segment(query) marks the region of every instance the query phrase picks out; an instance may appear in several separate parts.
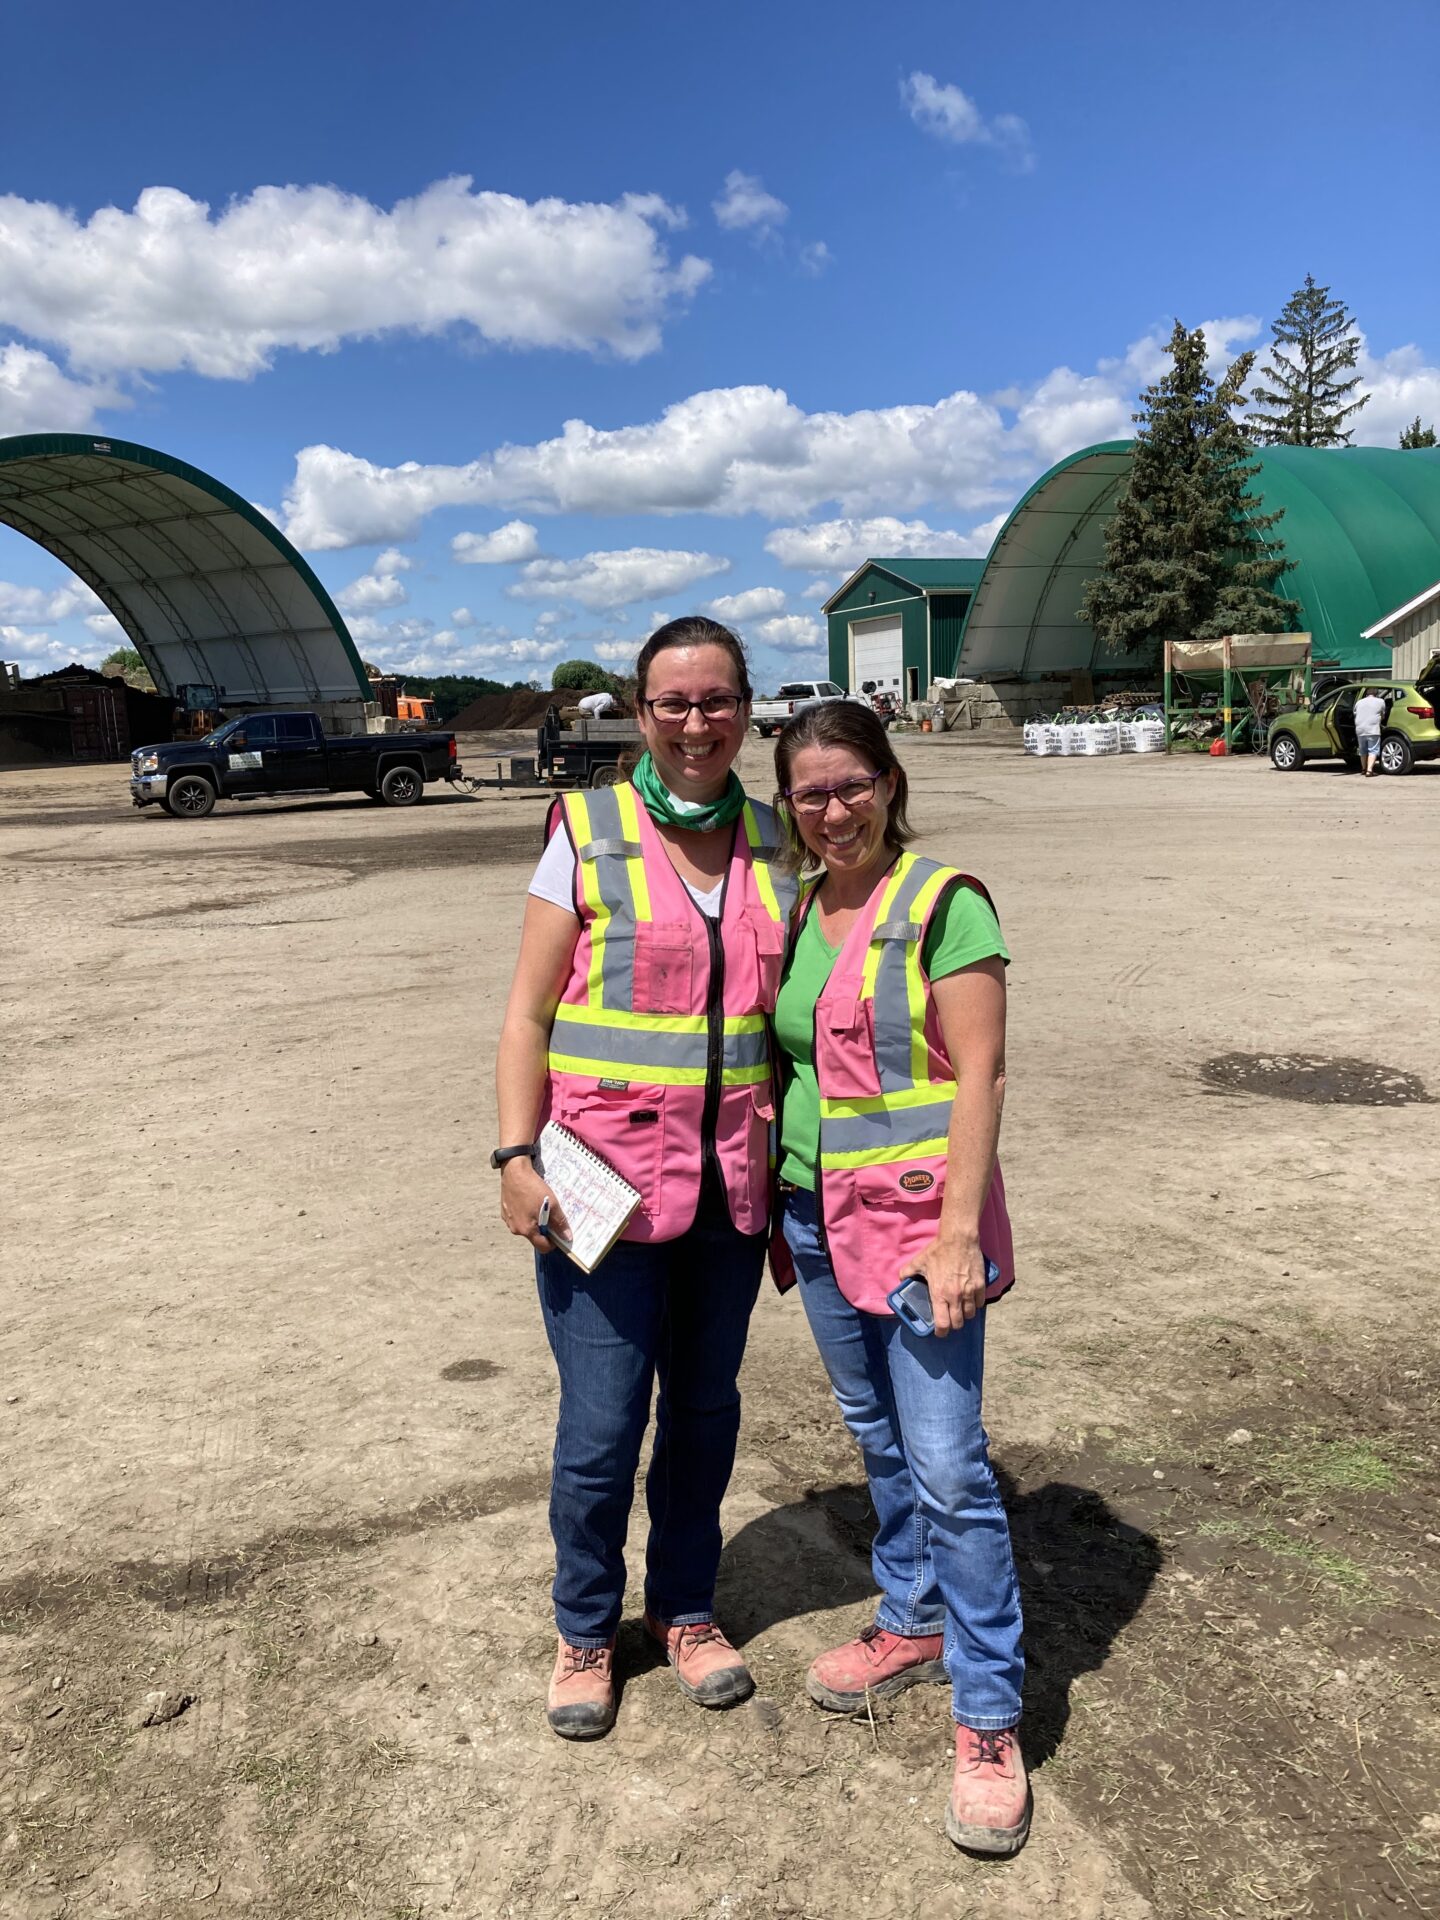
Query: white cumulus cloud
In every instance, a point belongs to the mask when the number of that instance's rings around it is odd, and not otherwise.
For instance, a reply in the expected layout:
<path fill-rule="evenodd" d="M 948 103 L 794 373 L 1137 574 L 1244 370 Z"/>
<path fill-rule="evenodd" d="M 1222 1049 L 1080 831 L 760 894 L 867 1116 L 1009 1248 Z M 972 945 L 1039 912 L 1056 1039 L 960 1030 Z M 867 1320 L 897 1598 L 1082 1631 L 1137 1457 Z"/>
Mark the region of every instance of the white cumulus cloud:
<path fill-rule="evenodd" d="M 772 229 L 784 223 L 790 211 L 785 203 L 765 189 L 759 177 L 735 168 L 726 175 L 722 194 L 711 203 L 718 225 L 727 230 Z"/>
<path fill-rule="evenodd" d="M 819 620 L 809 615 L 784 615 L 760 622 L 753 630 L 756 637 L 767 646 L 786 654 L 813 654 L 822 650 L 826 643 L 826 632 Z"/>
<path fill-rule="evenodd" d="M 358 613 L 402 605 L 408 600 L 408 591 L 398 575 L 412 568 L 415 562 L 396 548 L 388 548 L 377 557 L 371 568 L 336 594 L 336 604 L 344 611 Z"/>
<path fill-rule="evenodd" d="M 859 519 L 841 519 L 807 525 L 776 528 L 765 540 L 765 549 L 783 565 L 813 571 L 850 573 L 869 557 L 954 557 L 976 552 L 974 537 L 954 530 L 936 529 L 919 520 L 904 522 L 890 515 Z"/>
<path fill-rule="evenodd" d="M 783 612 L 786 604 L 786 595 L 783 589 L 772 587 L 757 587 L 736 594 L 720 597 L 709 602 L 705 610 L 719 620 L 726 623 L 744 622 L 766 615 L 775 615 Z"/>
<path fill-rule="evenodd" d="M 913 539 L 947 553 L 983 552 L 977 532 L 934 531 L 906 517 L 925 511 L 987 520 L 1056 460 L 1098 440 L 1130 437 L 1137 392 L 1164 369 L 1169 326 L 1158 327 L 1088 373 L 1061 366 L 1028 383 L 983 396 L 963 389 L 936 400 L 849 412 L 805 412 L 775 387 L 747 386 L 702 391 L 675 402 L 654 420 L 603 430 L 572 418 L 553 439 L 492 449 L 465 465 L 380 465 L 324 444 L 301 449 L 286 497 L 286 530 L 305 549 L 327 549 L 410 538 L 431 511 L 458 506 L 542 513 L 760 515 L 774 522 L 891 519 L 894 529 L 919 528 Z M 1362 377 L 1376 398 L 1357 419 L 1357 439 L 1390 445 L 1413 414 L 1440 414 L 1440 374 L 1413 346 L 1361 359 Z M 1254 315 L 1202 322 L 1215 369 L 1258 333 Z M 819 570 L 848 568 L 857 544 L 841 534 L 832 555 L 788 562 Z M 898 555 L 926 551 L 901 530 L 860 545 Z"/>
<path fill-rule="evenodd" d="M 456 327 L 502 347 L 605 351 L 632 360 L 656 350 L 668 311 L 692 297 L 711 269 L 692 255 L 672 262 L 662 235 L 684 224 L 684 214 L 655 195 L 627 195 L 612 203 L 576 203 L 473 190 L 471 179 L 457 175 L 387 209 L 327 185 L 261 186 L 218 211 L 172 187 L 149 186 L 131 210 L 103 207 L 86 220 L 54 204 L 0 195 L 0 324 L 63 349 L 75 367 L 102 373 L 189 370 L 216 378 L 248 378 L 268 367 L 280 349 L 332 351 L 345 340 L 403 330 L 432 334 Z"/>
<path fill-rule="evenodd" d="M 900 83 L 901 100 L 914 123 L 924 131 L 949 144 L 986 146 L 997 150 L 1021 171 L 1029 171 L 1035 164 L 1027 123 L 1016 114 L 1002 113 L 987 118 L 972 99 L 957 85 L 941 82 L 927 72 L 915 70 Z"/>
<path fill-rule="evenodd" d="M 503 564 L 523 561 L 535 557 L 539 551 L 538 531 L 533 525 L 517 518 L 485 534 L 462 532 L 451 540 L 452 557 L 461 564 Z"/>
<path fill-rule="evenodd" d="M 591 610 L 607 610 L 678 592 L 700 579 L 726 571 L 731 564 L 728 559 L 703 552 L 642 548 L 591 552 L 573 560 L 537 559 L 523 565 L 519 579 L 505 590 L 515 598 L 572 601 Z"/>
<path fill-rule="evenodd" d="M 99 609 L 102 603 L 88 586 L 72 576 L 66 584 L 54 589 L 46 589 L 0 581 L 0 620 L 14 625 L 44 625 L 61 621 L 77 613 Z"/>
<path fill-rule="evenodd" d="M 0 437 L 39 431 L 84 431 L 92 426 L 98 408 L 129 404 L 117 392 L 108 387 L 71 379 L 44 353 L 14 342 L 0 346 Z"/>

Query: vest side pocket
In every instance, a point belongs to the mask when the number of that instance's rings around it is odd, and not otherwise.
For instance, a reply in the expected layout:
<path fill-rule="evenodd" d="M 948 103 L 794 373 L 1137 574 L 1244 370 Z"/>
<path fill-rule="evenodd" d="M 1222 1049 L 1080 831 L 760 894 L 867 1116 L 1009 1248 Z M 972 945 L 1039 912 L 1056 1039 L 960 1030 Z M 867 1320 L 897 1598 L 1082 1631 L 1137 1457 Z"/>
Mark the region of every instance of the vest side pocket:
<path fill-rule="evenodd" d="M 716 1144 L 737 1230 L 745 1234 L 764 1231 L 770 1211 L 770 1137 L 774 1111 L 769 1085 L 726 1088 L 722 1094 L 716 1124 Z"/>
<path fill-rule="evenodd" d="M 556 1119 L 641 1194 L 641 1212 L 652 1219 L 658 1214 L 665 1131 L 664 1088 L 633 1085 L 625 1090 L 563 1086 L 558 1095 Z"/>
<path fill-rule="evenodd" d="M 874 1001 L 839 998 L 827 1001 L 823 997 L 817 1008 L 815 1035 L 817 1077 L 827 1099 L 868 1098 L 881 1092 L 874 1042 Z"/>
<path fill-rule="evenodd" d="M 691 1014 L 695 1009 L 693 985 L 696 941 L 693 929 L 684 923 L 641 922 L 635 926 L 634 971 L 634 1011 L 666 1014 Z"/>

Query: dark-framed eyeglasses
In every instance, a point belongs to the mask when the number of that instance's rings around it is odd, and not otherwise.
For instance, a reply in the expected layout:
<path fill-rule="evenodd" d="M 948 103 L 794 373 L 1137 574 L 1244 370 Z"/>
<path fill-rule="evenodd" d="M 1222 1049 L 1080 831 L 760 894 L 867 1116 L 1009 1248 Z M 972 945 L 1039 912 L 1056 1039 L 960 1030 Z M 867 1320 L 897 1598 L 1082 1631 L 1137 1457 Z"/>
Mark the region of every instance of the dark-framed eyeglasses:
<path fill-rule="evenodd" d="M 876 797 L 876 784 L 886 774 L 882 770 L 866 777 L 853 777 L 835 785 L 823 787 L 818 786 L 785 791 L 783 797 L 797 815 L 817 816 L 824 813 L 832 796 L 838 799 L 847 810 L 858 810 L 873 804 Z"/>
<path fill-rule="evenodd" d="M 738 693 L 711 693 L 697 701 L 690 701 L 677 694 L 663 695 L 655 699 L 647 699 L 643 702 L 657 723 L 668 726 L 684 725 L 692 710 L 698 710 L 706 720 L 727 721 L 736 718 L 743 704 L 743 698 Z"/>

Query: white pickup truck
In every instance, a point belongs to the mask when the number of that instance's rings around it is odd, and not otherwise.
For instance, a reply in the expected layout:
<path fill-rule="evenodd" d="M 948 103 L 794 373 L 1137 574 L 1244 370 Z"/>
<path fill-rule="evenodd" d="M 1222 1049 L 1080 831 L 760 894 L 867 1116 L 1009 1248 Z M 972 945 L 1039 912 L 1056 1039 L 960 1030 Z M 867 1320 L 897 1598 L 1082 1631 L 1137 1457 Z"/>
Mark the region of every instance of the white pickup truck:
<path fill-rule="evenodd" d="M 804 707 L 833 700 L 852 699 L 838 684 L 828 680 L 815 680 L 784 683 L 773 698 L 761 698 L 752 703 L 751 724 L 756 734 L 765 738 L 777 733 L 794 714 Z"/>

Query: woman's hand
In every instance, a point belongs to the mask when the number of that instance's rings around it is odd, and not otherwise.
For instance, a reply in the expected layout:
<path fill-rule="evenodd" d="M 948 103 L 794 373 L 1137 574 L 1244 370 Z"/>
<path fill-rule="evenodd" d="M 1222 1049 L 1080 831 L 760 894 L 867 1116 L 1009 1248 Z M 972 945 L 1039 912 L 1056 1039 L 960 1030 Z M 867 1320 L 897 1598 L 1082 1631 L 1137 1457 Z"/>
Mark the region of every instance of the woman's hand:
<path fill-rule="evenodd" d="M 919 1257 L 906 1265 L 899 1278 L 918 1273 L 925 1277 L 929 1290 L 936 1337 L 944 1337 L 975 1317 L 984 1308 L 986 1288 L 986 1260 L 977 1239 L 948 1236 L 943 1232 Z"/>
<path fill-rule="evenodd" d="M 557 1200 L 527 1157 L 522 1156 L 505 1162 L 501 1176 L 501 1208 L 503 1221 L 511 1232 L 526 1239 L 540 1252 L 553 1251 L 553 1234 L 569 1240 L 569 1225 Z M 538 1224 L 542 1204 L 548 1197 L 550 1204 L 547 1230 L 542 1230 Z"/>

